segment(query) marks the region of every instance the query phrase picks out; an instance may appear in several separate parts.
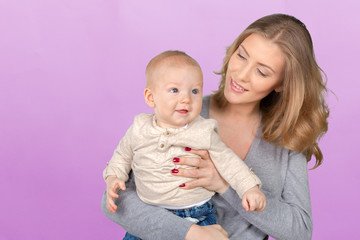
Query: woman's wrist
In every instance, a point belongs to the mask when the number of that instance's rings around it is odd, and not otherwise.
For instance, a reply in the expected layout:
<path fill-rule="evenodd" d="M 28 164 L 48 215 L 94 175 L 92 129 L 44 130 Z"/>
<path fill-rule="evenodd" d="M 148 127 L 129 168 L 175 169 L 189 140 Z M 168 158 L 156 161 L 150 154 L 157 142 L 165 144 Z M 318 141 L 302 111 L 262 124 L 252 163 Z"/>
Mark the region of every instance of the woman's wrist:
<path fill-rule="evenodd" d="M 227 183 L 224 185 L 216 191 L 218 194 L 222 194 L 226 192 L 230 185 Z"/>

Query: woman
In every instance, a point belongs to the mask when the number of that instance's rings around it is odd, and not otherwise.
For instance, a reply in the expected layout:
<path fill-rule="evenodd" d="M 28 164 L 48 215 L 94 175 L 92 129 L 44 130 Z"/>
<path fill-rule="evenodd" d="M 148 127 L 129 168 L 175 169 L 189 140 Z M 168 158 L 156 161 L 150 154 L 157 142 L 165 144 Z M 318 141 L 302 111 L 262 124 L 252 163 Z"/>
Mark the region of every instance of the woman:
<path fill-rule="evenodd" d="M 144 239 L 228 239 L 227 234 L 230 239 L 266 239 L 269 235 L 277 239 L 311 239 L 312 229 L 312 220 L 307 171 L 307 163 L 314 154 L 316 161 L 315 167 L 319 166 L 323 159 L 321 151 L 317 144 L 318 139 L 327 131 L 327 118 L 329 114 L 323 95 L 326 91 L 320 69 L 315 61 L 311 37 L 304 24 L 295 18 L 287 15 L 278 14 L 263 17 L 252 24 L 228 48 L 220 74 L 222 78 L 218 91 L 213 95 L 204 97 L 202 113 L 203 117 L 217 119 L 219 126 L 221 139 L 258 175 L 263 184 L 262 189 L 267 197 L 267 208 L 261 213 L 247 212 L 242 208 L 241 200 L 233 189 L 218 174 L 205 150 L 191 150 L 203 159 L 181 158 L 177 164 L 198 167 L 192 170 L 181 169 L 176 175 L 196 178 L 191 182 L 185 183 L 184 189 L 188 189 L 201 186 L 217 192 L 213 199 L 217 209 L 217 221 L 223 228 L 217 225 L 201 227 L 179 218 L 162 209 L 144 204 L 138 199 L 132 181 L 128 185 L 128 192 L 122 193 L 116 202 L 118 209 L 114 215 L 106 211 L 106 197 L 103 198 L 102 210 L 112 220 L 134 235 Z"/>

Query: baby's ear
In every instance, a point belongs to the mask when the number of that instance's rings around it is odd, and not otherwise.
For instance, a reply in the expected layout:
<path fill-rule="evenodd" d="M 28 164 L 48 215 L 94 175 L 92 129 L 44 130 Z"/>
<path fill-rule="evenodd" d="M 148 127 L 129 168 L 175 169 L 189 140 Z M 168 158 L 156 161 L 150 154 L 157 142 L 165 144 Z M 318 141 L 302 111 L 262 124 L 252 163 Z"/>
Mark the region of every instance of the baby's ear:
<path fill-rule="evenodd" d="M 145 88 L 144 93 L 145 100 L 148 105 L 152 108 L 156 107 L 155 106 L 155 105 L 152 92 L 151 89 L 147 88 Z"/>

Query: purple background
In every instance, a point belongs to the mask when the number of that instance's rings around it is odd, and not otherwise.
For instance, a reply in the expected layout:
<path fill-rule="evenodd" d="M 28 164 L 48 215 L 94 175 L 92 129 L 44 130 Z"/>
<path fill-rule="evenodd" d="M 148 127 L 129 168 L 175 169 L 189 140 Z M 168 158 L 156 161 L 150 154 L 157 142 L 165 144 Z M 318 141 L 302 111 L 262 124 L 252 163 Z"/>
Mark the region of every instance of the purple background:
<path fill-rule="evenodd" d="M 359 70 L 360 2 L 355 0 L 332 1 L 314 0 L 291 1 L 287 0 L 222 1 L 206 0 L 164 1 L 62 0 L 0 0 L 0 224 L 0 240 L 22 239 L 119 239 L 124 234 L 122 229 L 104 217 L 100 210 L 100 201 L 105 185 L 102 179 L 102 171 L 120 138 L 132 121 L 135 114 L 151 111 L 143 101 L 144 70 L 151 57 L 167 49 L 182 49 L 198 60 L 203 69 L 205 78 L 205 93 L 209 93 L 217 87 L 219 77 L 212 72 L 220 69 L 225 49 L 246 26 L 258 18 L 268 14 L 280 12 L 294 15 L 305 23 L 312 34 L 317 60 L 328 76 L 328 87 L 337 95 L 329 94 L 327 99 L 331 110 L 328 132 L 320 143 L 325 157 L 323 166 L 310 172 L 310 179 L 314 224 L 313 239 L 354 239 L 358 234 L 358 215 L 360 211 L 358 139 L 360 129 L 357 121 L 360 116 L 358 104 L 360 84 Z"/>

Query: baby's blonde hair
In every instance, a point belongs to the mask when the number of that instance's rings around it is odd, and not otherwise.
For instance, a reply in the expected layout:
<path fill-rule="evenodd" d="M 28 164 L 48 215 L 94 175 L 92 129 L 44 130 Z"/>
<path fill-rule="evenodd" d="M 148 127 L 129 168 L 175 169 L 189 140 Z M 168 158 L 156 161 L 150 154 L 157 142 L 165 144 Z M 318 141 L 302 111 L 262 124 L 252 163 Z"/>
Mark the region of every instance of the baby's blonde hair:
<path fill-rule="evenodd" d="M 163 52 L 152 58 L 150 62 L 148 64 L 145 71 L 146 81 L 146 87 L 149 87 L 153 81 L 153 74 L 159 66 L 162 66 L 162 64 L 168 64 L 171 66 L 180 66 L 178 67 L 187 66 L 193 66 L 198 68 L 202 75 L 202 73 L 201 68 L 197 61 L 188 55 L 184 52 L 176 50 L 170 50 Z"/>
<path fill-rule="evenodd" d="M 322 75 L 323 72 L 317 64 L 315 59 L 312 40 L 310 35 L 304 24 L 294 17 L 282 14 L 275 14 L 261 18 L 250 25 L 238 37 L 227 50 L 221 71 L 219 73 L 221 76 L 221 81 L 218 89 L 215 93 L 215 101 L 219 107 L 225 107 L 228 103 L 224 95 L 225 79 L 229 61 L 232 55 L 238 48 L 241 43 L 250 35 L 254 33 L 259 34 L 280 47 L 285 57 L 285 67 L 283 81 L 283 92 L 277 92 L 273 91 L 260 102 L 260 110 L 262 114 L 262 135 L 265 140 L 295 151 L 304 153 L 309 162 L 313 154 L 316 159 L 315 168 L 322 164 L 323 156 L 318 144 L 318 139 L 328 130 L 328 124 L 327 119 L 329 115 L 329 109 L 324 99 L 324 95 L 327 91 L 326 84 Z"/>

